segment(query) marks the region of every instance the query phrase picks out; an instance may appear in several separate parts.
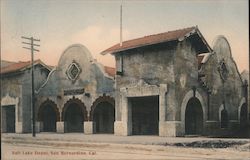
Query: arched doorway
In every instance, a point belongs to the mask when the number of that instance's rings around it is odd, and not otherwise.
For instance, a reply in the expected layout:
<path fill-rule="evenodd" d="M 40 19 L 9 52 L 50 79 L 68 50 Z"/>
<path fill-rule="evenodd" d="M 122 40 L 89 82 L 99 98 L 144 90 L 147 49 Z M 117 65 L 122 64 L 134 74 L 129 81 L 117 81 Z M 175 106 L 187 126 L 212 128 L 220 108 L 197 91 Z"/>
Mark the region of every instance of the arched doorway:
<path fill-rule="evenodd" d="M 93 121 L 95 129 L 95 133 L 114 133 L 114 129 L 115 113 L 115 102 L 114 98 L 109 96 L 104 95 L 102 96 L 101 96 L 94 101 L 90 112 L 90 121 Z"/>
<path fill-rule="evenodd" d="M 241 128 L 245 128 L 247 125 L 247 112 L 248 114 L 247 109 L 247 104 L 245 103 L 241 106 L 240 115 L 240 126 Z"/>
<path fill-rule="evenodd" d="M 188 101 L 185 112 L 185 134 L 190 135 L 201 135 L 203 131 L 203 112 L 202 107 L 200 102 L 198 98 L 193 97 Z"/>
<path fill-rule="evenodd" d="M 228 114 L 226 109 L 223 109 L 221 112 L 221 128 L 227 128 L 228 126 Z"/>
<path fill-rule="evenodd" d="M 87 113 L 85 105 L 78 99 L 75 99 L 73 96 L 73 99 L 69 100 L 65 105 L 63 109 L 63 115 L 62 119 L 64 122 L 64 131 L 69 133 L 70 132 L 81 132 L 81 134 L 84 130 L 84 128 L 83 126 L 84 120 L 87 120 Z"/>
<path fill-rule="evenodd" d="M 55 132 L 56 130 L 56 114 L 53 108 L 51 107 L 53 106 L 47 105 L 43 108 L 42 114 L 43 128 L 44 133 L 45 132 Z"/>
<path fill-rule="evenodd" d="M 115 113 L 115 109 L 114 107 L 111 103 L 107 102 L 101 102 L 95 107 L 93 115 L 93 120 L 96 126 L 96 133 L 114 133 L 114 129 Z"/>
<path fill-rule="evenodd" d="M 47 132 L 56 132 L 56 122 L 59 121 L 59 113 L 58 108 L 57 108 L 55 103 L 50 100 L 46 100 L 41 106 L 38 113 L 38 119 L 42 124 L 42 130 L 40 131 Z"/>

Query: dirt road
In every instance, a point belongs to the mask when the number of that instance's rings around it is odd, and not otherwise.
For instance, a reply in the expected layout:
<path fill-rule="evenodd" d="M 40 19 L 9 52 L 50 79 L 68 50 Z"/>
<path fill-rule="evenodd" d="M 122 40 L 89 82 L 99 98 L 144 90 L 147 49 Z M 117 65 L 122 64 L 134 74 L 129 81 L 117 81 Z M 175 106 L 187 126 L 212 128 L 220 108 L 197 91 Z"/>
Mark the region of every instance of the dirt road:
<path fill-rule="evenodd" d="M 213 149 L 209 148 L 193 148 L 183 147 L 165 146 L 151 145 L 129 144 L 98 143 L 89 143 L 85 142 L 78 145 L 71 145 L 71 143 L 61 143 L 57 142 L 53 143 L 36 144 L 20 142 L 3 142 L 2 145 L 2 159 L 5 160 L 60 160 L 87 159 L 250 159 L 250 152 L 247 150 L 241 150 L 234 148 Z"/>

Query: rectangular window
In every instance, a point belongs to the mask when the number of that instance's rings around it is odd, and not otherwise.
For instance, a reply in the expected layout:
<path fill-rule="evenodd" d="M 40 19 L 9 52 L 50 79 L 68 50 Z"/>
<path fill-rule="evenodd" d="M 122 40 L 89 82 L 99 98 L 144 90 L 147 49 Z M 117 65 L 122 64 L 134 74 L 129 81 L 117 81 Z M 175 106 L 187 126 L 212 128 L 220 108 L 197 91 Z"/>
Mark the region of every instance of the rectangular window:
<path fill-rule="evenodd" d="M 124 56 L 121 55 L 117 56 L 116 64 L 117 62 L 116 66 L 117 64 L 116 69 L 117 67 L 116 74 L 119 75 L 123 75 L 123 57 Z"/>

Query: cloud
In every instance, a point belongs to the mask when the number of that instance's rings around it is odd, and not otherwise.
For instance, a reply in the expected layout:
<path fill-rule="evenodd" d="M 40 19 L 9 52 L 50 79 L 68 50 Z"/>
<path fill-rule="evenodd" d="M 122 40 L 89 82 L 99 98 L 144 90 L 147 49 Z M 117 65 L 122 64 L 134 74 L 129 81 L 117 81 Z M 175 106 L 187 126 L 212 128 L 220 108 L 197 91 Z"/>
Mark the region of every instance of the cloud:
<path fill-rule="evenodd" d="M 100 55 L 100 52 L 120 42 L 120 32 L 119 28 L 111 27 L 106 27 L 94 25 L 91 26 L 89 26 L 82 30 L 72 35 L 72 42 L 75 43 L 80 43 L 84 45 L 89 49 L 93 57 L 105 65 L 112 66 L 116 65 L 115 64 L 114 58 L 110 55 Z M 123 30 L 123 35 L 124 39 L 128 39 L 130 35 L 128 30 Z"/>

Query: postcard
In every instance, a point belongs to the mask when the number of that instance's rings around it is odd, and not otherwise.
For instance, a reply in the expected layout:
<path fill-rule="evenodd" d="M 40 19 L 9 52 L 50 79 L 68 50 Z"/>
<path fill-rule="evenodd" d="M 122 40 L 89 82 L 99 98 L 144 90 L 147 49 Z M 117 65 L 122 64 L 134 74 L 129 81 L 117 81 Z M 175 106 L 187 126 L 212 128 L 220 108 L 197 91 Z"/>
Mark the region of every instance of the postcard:
<path fill-rule="evenodd" d="M 1 159 L 8 160 L 32 160 L 113 159 L 249 159 L 250 144 L 249 71 L 249 2 L 245 0 L 222 0 L 218 1 L 202 0 L 138 0 L 132 1 L 126 0 L 1 0 L 1 71 Z"/>

